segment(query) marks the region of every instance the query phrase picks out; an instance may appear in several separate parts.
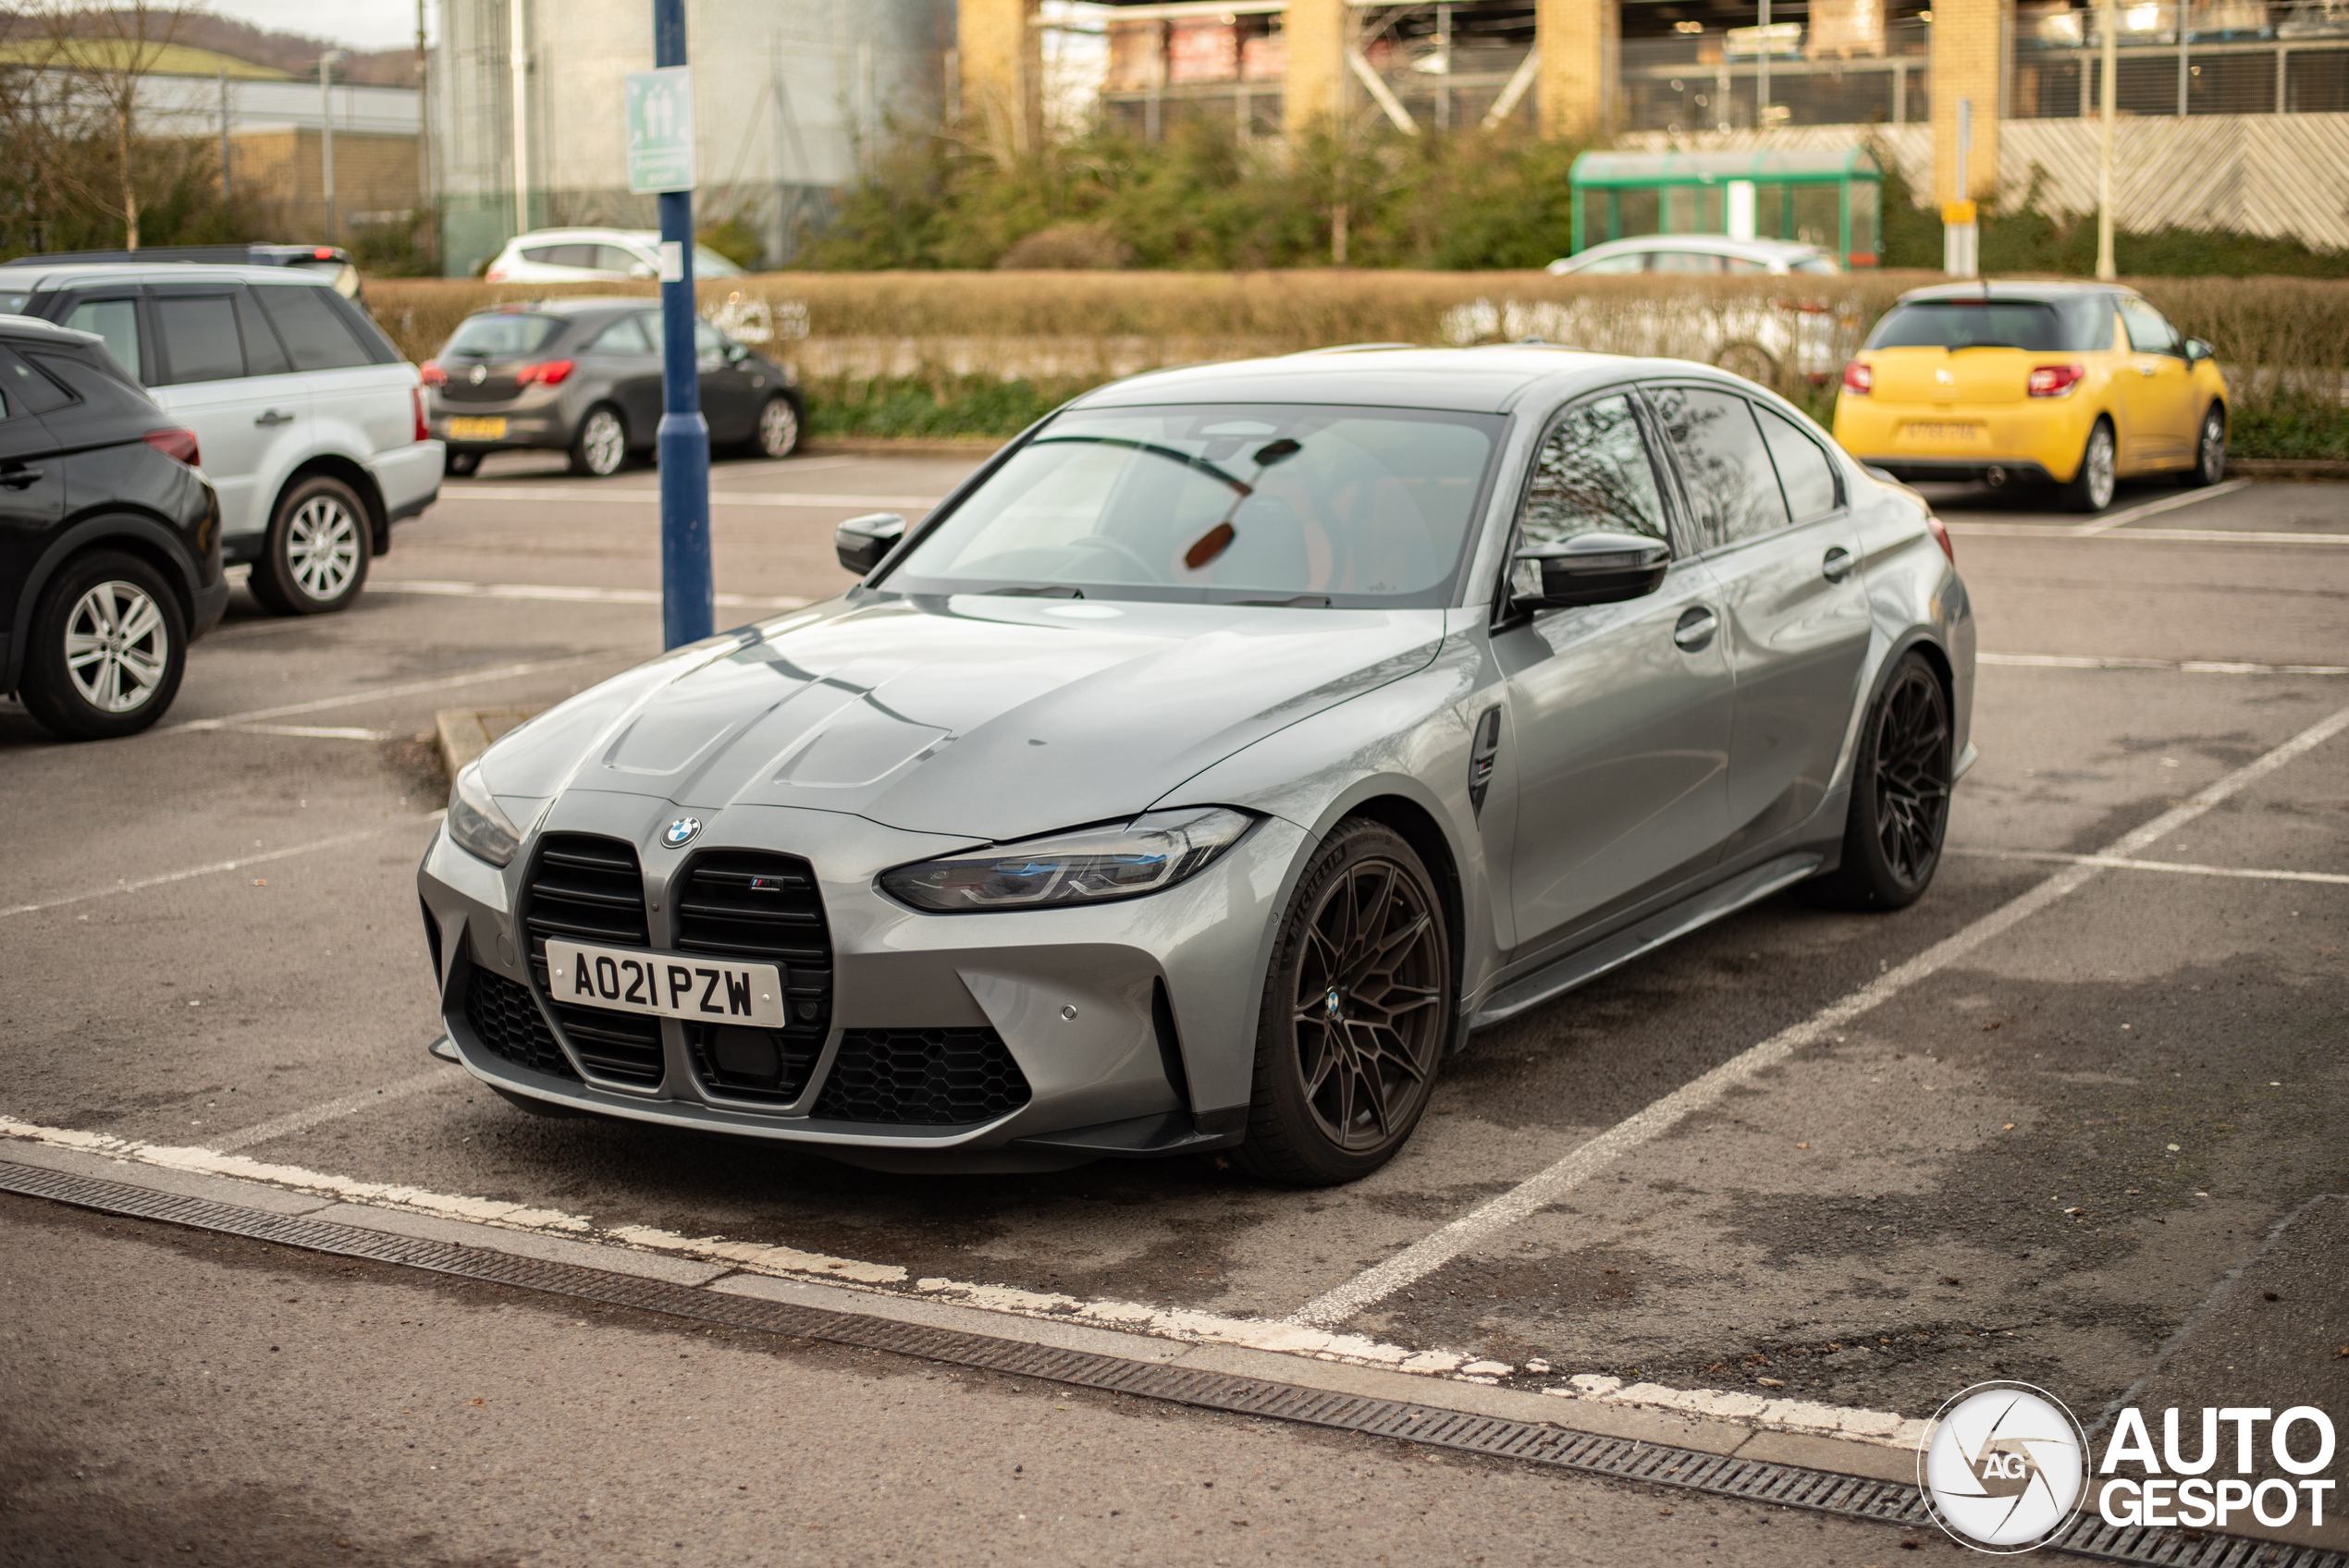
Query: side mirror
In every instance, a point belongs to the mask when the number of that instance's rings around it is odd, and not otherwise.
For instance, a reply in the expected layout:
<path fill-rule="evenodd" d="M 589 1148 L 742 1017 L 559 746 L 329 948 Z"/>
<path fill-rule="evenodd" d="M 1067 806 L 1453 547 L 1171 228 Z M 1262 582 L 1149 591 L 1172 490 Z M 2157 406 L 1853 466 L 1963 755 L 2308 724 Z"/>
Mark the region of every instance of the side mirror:
<path fill-rule="evenodd" d="M 627 271 L 627 276 L 633 280 L 652 280 L 658 278 L 658 269 L 651 263 L 640 261 L 632 264 Z"/>
<path fill-rule="evenodd" d="M 1620 602 L 1649 594 L 1660 586 L 1670 566 L 1670 550 L 1664 543 L 1642 536 L 1610 533 L 1589 533 L 1573 536 L 1560 544 L 1532 546 L 1520 552 L 1513 562 L 1510 585 L 1512 605 L 1521 609 L 1543 609 Z"/>
<path fill-rule="evenodd" d="M 861 577 L 870 573 L 904 536 L 907 520 L 897 514 L 880 513 L 853 519 L 839 525 L 835 533 L 835 552 L 841 567 Z"/>
<path fill-rule="evenodd" d="M 724 349 L 725 359 L 731 364 L 739 364 L 749 357 L 750 350 L 741 344 L 729 342 Z"/>
<path fill-rule="evenodd" d="M 2215 350 L 2211 344 L 2197 338 L 2187 338 L 2184 347 L 2184 357 L 2189 364 L 2215 358 Z"/>

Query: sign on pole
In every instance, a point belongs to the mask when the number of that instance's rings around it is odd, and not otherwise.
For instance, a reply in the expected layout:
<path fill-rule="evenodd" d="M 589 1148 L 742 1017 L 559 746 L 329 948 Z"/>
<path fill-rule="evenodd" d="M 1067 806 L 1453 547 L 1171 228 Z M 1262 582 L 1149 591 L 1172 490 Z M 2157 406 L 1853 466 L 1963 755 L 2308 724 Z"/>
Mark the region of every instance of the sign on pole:
<path fill-rule="evenodd" d="M 627 73 L 625 86 L 629 187 L 633 193 L 663 193 L 692 190 L 695 187 L 694 140 L 690 66 L 678 66 Z"/>

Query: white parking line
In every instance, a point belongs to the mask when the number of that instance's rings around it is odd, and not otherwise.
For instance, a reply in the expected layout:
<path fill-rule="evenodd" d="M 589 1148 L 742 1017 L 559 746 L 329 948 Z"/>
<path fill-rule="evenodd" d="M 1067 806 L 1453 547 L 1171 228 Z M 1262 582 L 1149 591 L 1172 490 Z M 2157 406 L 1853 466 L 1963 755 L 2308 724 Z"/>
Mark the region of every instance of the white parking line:
<path fill-rule="evenodd" d="M 2095 536 L 2124 526 L 2140 519 L 2209 501 L 2247 487 L 2252 482 L 2244 478 L 2236 478 L 2208 488 L 2188 491 L 2105 514 L 2075 526 L 2070 531 L 2078 536 Z"/>
<path fill-rule="evenodd" d="M 455 581 L 392 580 L 371 579 L 369 592 L 524 601 L 574 602 L 658 606 L 664 601 L 658 589 L 623 589 L 533 584 L 486 583 Z M 797 596 L 762 596 L 719 594 L 713 598 L 719 607 L 789 609 L 801 607 L 814 601 Z"/>
<path fill-rule="evenodd" d="M 2213 543 L 2282 545 L 2349 545 L 2349 533 L 2162 529 L 2139 529 L 2085 533 L 2060 526 L 2010 523 L 1945 521 L 1945 526 L 1957 537 L 2033 538 L 2055 542 L 2091 540 L 2106 543 L 2129 542 Z"/>
<path fill-rule="evenodd" d="M 346 1096 L 230 1133 L 212 1142 L 215 1152 L 228 1153 L 306 1131 L 314 1126 L 436 1088 L 468 1086 L 473 1082 L 468 1074 L 443 1065 L 372 1090 Z"/>
<path fill-rule="evenodd" d="M 2141 669 L 2180 673 L 2241 675 L 2349 676 L 2349 665 L 2272 665 L 2232 661 L 2172 660 L 2136 657 L 1977 653 L 1976 664 L 2008 667 L 2097 669 Z"/>
<path fill-rule="evenodd" d="M 0 918 L 57 908 L 76 903 L 285 859 L 364 840 L 398 830 L 399 825 L 364 830 L 258 854 L 217 862 L 146 878 L 120 881 L 116 885 L 43 902 L 0 908 Z"/>
<path fill-rule="evenodd" d="M 233 729 L 259 722 L 349 706 L 361 705 L 390 698 L 451 689 L 575 667 L 625 655 L 630 650 L 608 650 L 556 660 L 526 662 L 477 670 L 442 678 L 378 688 L 341 696 L 222 717 L 160 726 L 156 733 L 166 733 Z"/>
<path fill-rule="evenodd" d="M 439 495 L 443 499 L 498 500 L 524 502 L 583 501 L 658 505 L 660 494 L 658 488 L 592 486 L 444 485 Z M 776 492 L 711 491 L 711 505 L 844 509 L 862 508 L 928 508 L 937 506 L 942 497 Z"/>
<path fill-rule="evenodd" d="M 1949 849 L 1948 854 L 1963 858 L 2074 864 L 2218 877 L 2337 885 L 2349 885 L 2349 875 L 2295 871 L 2220 867 L 2198 864 L 2147 861 L 2117 856 L 2011 850 Z"/>
<path fill-rule="evenodd" d="M 303 738 L 381 741 L 394 738 L 396 732 L 358 728 L 278 725 L 265 724 L 239 724 L 227 727 L 236 732 Z"/>
<path fill-rule="evenodd" d="M 2349 728 L 2349 709 L 2345 707 L 2083 861 L 2065 869 L 1870 983 L 1674 1091 L 1566 1155 L 1548 1168 L 1292 1313 L 1290 1322 L 1325 1328 L 1344 1321 L 1561 1197 L 1615 1163 L 1809 1044 L 1816 1042 L 2100 876 L 2109 861 L 2127 859 Z"/>

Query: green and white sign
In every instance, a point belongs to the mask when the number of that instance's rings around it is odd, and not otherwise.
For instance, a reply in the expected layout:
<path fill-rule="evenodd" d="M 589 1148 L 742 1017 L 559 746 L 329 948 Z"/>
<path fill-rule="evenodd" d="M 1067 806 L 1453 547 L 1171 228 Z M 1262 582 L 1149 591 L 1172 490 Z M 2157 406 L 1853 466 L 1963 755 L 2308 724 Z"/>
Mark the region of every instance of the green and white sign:
<path fill-rule="evenodd" d="M 691 190 L 695 186 L 694 139 L 690 67 L 681 66 L 627 73 L 625 82 L 629 188 L 634 193 L 658 193 Z"/>

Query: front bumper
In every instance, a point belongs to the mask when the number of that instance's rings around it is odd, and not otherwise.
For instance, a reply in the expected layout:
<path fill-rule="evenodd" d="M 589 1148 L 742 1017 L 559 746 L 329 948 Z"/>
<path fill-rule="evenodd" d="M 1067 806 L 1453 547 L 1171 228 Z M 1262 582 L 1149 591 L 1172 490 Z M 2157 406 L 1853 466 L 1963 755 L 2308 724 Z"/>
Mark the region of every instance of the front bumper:
<path fill-rule="evenodd" d="M 494 1088 L 615 1118 L 808 1145 L 856 1164 L 927 1171 L 1054 1170 L 1104 1156 L 1175 1154 L 1234 1145 L 1244 1123 L 1253 1069 L 1256 1006 L 1270 939 L 1305 834 L 1282 819 L 1268 818 L 1205 872 L 1162 895 L 1088 908 L 962 915 L 918 914 L 874 889 L 876 872 L 968 843 L 882 827 L 846 814 L 743 804 L 714 814 L 686 851 L 662 848 L 657 837 L 679 809 L 662 799 L 576 790 L 560 799 L 510 868 L 490 867 L 439 834 L 425 855 L 418 878 L 437 971 L 443 1023 L 465 1068 Z M 592 834 L 633 848 L 642 876 L 651 949 L 674 952 L 686 870 L 713 851 L 756 851 L 801 857 L 813 870 L 830 937 L 830 1019 L 812 1069 L 789 1101 L 754 1106 L 724 1089 L 679 1023 L 660 1022 L 658 1082 L 620 1083 L 585 1062 L 532 969 L 525 913 L 538 845 L 551 833 Z M 990 1034 L 1015 1067 L 1026 1098 L 978 1121 L 860 1121 L 841 1113 L 844 1096 L 826 1095 L 842 1059 L 881 1035 L 915 1036 L 947 1031 L 965 1043 Z M 527 990 L 529 1005 L 562 1050 L 561 1061 L 535 1066 L 495 1047 L 467 1015 L 475 974 Z"/>
<path fill-rule="evenodd" d="M 2015 479 L 2065 483 L 2075 474 L 2098 410 L 2091 400 L 2078 398 L 2035 399 L 2006 404 L 1910 404 L 1846 396 L 1839 397 L 1833 427 L 1837 442 L 1859 460 L 1905 480 L 1981 480 L 1994 468 Z M 1956 429 L 1973 433 L 1962 438 L 1949 434 Z"/>

